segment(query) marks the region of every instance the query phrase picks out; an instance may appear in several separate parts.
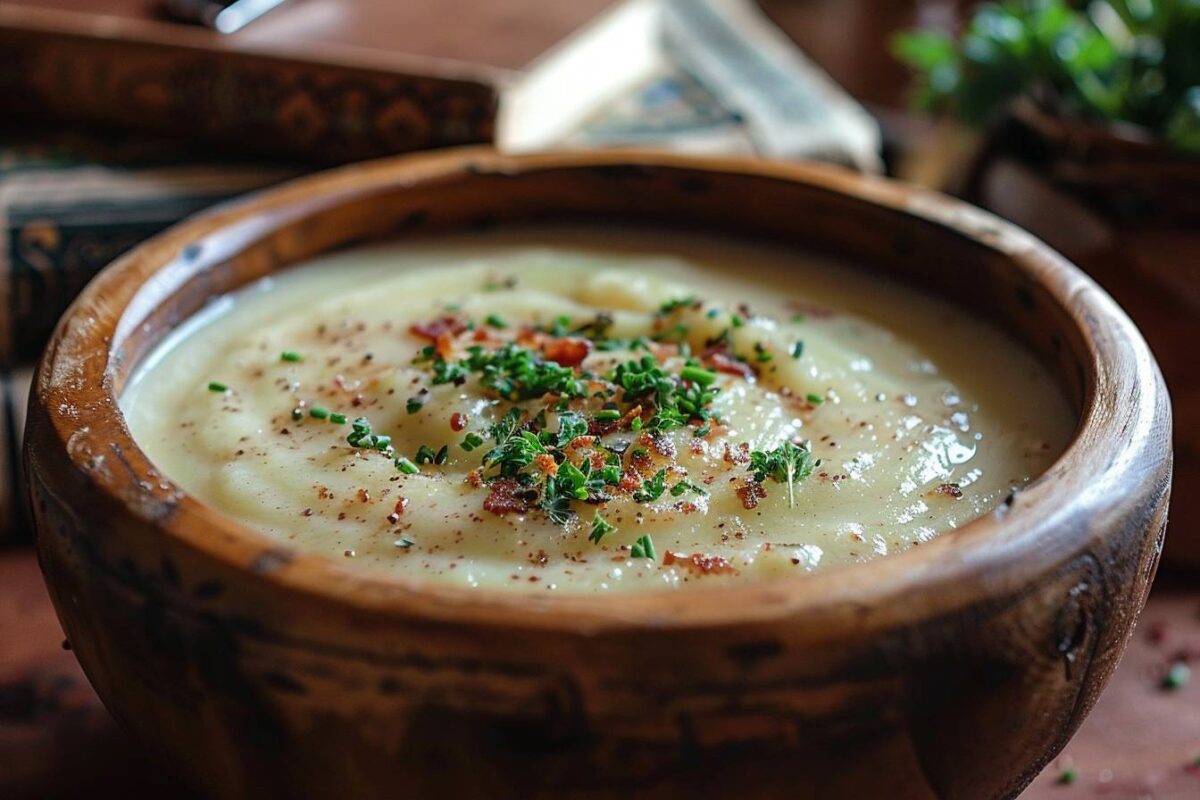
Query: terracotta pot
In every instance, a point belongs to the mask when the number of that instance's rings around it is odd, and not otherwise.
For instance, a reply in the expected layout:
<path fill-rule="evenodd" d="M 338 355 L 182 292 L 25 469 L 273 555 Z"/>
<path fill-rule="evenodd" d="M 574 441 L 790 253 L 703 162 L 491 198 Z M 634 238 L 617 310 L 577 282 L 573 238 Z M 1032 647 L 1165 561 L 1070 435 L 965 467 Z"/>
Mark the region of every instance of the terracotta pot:
<path fill-rule="evenodd" d="M 1013 796 L 1059 751 L 1091 707 L 1120 657 L 1153 578 L 1164 531 L 1171 466 L 1169 405 L 1156 365 L 1132 323 L 1089 278 L 1019 230 L 951 199 L 830 168 L 631 152 L 510 158 L 470 149 L 364 164 L 305 179 L 198 217 L 141 246 L 97 277 L 62 321 L 36 376 L 25 450 L 43 570 L 76 653 L 109 709 L 148 744 L 218 797 L 439 796 L 505 798 L 636 796 L 981 798 Z M 1078 434 L 1056 465 L 988 515 L 908 553 L 815 575 L 684 593 L 664 592 L 608 597 L 493 593 L 362 574 L 333 559 L 297 552 L 206 507 L 160 475 L 131 438 L 114 401 L 140 357 L 213 296 L 330 249 L 366 240 L 520 221 L 617 221 L 708 231 L 829 251 L 977 310 L 1018 337 L 1053 369 L 1081 415 Z"/>
<path fill-rule="evenodd" d="M 966 197 L 1025 227 L 1077 263 L 1113 295 L 1138 324 L 1163 369 L 1175 408 L 1176 494 L 1172 508 L 1171 533 L 1164 558 L 1169 565 L 1200 569 L 1200 372 L 1195 340 L 1200 330 L 1200 158 L 1177 156 L 1138 128 L 1114 129 L 1066 123 L 1025 102 L 986 141 L 963 192 Z"/>

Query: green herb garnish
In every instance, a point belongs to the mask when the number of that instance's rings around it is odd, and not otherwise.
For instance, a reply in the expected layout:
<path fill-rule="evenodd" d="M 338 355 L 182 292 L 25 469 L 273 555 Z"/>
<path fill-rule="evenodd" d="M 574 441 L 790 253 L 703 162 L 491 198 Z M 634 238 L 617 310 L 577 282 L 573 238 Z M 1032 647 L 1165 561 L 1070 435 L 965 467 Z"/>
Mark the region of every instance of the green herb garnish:
<path fill-rule="evenodd" d="M 1190 669 L 1188 665 L 1182 661 L 1176 661 L 1171 665 L 1162 682 L 1162 688 L 1169 690 L 1176 690 L 1184 688 L 1190 682 Z"/>
<path fill-rule="evenodd" d="M 319 406 L 314 406 L 309 409 L 309 416 L 316 419 L 320 419 L 324 420 L 328 418 L 330 412 L 326 408 Z"/>
<path fill-rule="evenodd" d="M 790 354 L 793 359 L 799 359 L 802 357 L 804 350 L 804 343 L 802 340 L 798 340 L 790 347 Z"/>
<path fill-rule="evenodd" d="M 330 413 L 328 418 L 331 423 L 341 425 L 347 422 L 346 414 L 334 412 L 335 413 Z"/>
<path fill-rule="evenodd" d="M 472 432 L 467 434 L 460 445 L 465 452 L 471 452 L 484 444 L 485 440 L 477 434 Z"/>
<path fill-rule="evenodd" d="M 589 542 L 599 544 L 603 537 L 616 531 L 616 527 L 608 522 L 597 512 L 594 517 L 592 528 L 589 538 Z"/>
<path fill-rule="evenodd" d="M 811 475 L 814 467 L 810 445 L 806 442 L 799 446 L 789 441 L 769 451 L 754 450 L 750 455 L 749 470 L 757 482 L 762 483 L 769 477 L 779 483 L 786 483 L 788 487 L 790 508 L 795 506 L 794 492 L 795 484 Z"/>
<path fill-rule="evenodd" d="M 302 360 L 300 354 L 294 351 L 283 351 L 280 356 L 280 360 L 286 362 L 298 362 Z"/>
<path fill-rule="evenodd" d="M 680 481 L 673 486 L 670 491 L 671 495 L 675 497 L 679 497 L 690 491 L 700 495 L 706 495 L 707 491 L 695 484 L 685 479 Z"/>
<path fill-rule="evenodd" d="M 418 466 L 403 456 L 399 456 L 394 461 L 396 468 L 403 473 L 410 475 L 418 474 L 420 470 Z"/>
<path fill-rule="evenodd" d="M 406 410 L 408 414 L 414 414 L 419 412 L 423 407 L 426 400 L 419 396 L 415 396 L 408 399 L 406 403 Z"/>
<path fill-rule="evenodd" d="M 669 314 L 678 309 L 692 305 L 696 302 L 696 297 L 688 295 L 684 297 L 673 299 L 666 302 L 661 305 L 659 311 L 662 314 Z"/>
<path fill-rule="evenodd" d="M 506 329 L 508 326 L 506 321 L 495 313 L 486 315 L 485 322 L 488 326 L 498 329 Z"/>
<path fill-rule="evenodd" d="M 649 535 L 643 535 L 636 540 L 632 546 L 630 553 L 632 558 L 647 558 L 652 560 L 656 559 L 656 554 L 653 542 Z"/>
<path fill-rule="evenodd" d="M 661 497 L 665 490 L 666 469 L 664 468 L 655 473 L 652 477 L 643 481 L 641 487 L 633 493 L 633 499 L 640 503 L 651 503 L 657 500 Z"/>
<path fill-rule="evenodd" d="M 210 381 L 207 386 L 208 390 L 212 392 L 223 393 L 229 390 L 226 384 L 216 381 Z"/>

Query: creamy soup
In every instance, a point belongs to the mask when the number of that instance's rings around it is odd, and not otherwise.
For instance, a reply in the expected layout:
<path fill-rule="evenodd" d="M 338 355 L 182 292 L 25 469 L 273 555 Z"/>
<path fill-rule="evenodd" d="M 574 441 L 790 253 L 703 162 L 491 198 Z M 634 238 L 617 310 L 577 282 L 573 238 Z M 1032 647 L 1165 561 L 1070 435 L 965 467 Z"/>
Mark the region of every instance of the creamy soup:
<path fill-rule="evenodd" d="M 696 236 L 618 230 L 518 230 L 359 249 L 319 259 L 220 299 L 165 341 L 130 381 L 121 403 L 134 437 L 168 478 L 203 501 L 293 547 L 406 578 L 524 591 L 592 592 L 714 586 L 805 572 L 899 553 L 977 518 L 1050 465 L 1075 427 L 1073 412 L 1046 372 L 1020 347 L 963 311 L 826 258 Z"/>

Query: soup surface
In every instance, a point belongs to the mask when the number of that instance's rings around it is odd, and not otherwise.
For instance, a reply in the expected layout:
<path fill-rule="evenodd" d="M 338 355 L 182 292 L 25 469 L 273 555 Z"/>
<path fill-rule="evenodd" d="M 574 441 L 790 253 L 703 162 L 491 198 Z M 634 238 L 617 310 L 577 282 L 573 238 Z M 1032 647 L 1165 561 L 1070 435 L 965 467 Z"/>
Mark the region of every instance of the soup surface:
<path fill-rule="evenodd" d="M 220 299 L 165 341 L 129 382 L 121 403 L 134 437 L 168 478 L 211 505 L 293 546 L 406 578 L 525 591 L 587 592 L 712 586 L 810 571 L 905 551 L 987 512 L 1049 465 L 1066 446 L 1075 417 L 1046 372 L 1022 348 L 961 310 L 825 258 L 710 238 L 618 229 L 520 229 L 360 249 L 322 258 Z"/>

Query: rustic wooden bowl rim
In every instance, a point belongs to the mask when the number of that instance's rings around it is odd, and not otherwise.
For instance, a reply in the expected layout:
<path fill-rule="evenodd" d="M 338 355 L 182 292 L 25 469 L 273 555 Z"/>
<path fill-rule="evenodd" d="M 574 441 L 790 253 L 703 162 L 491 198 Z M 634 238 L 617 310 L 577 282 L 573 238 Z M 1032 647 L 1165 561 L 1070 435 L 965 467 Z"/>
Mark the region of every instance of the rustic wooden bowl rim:
<path fill-rule="evenodd" d="M 250 240 L 239 226 L 267 215 L 281 223 L 384 188 L 411 187 L 491 173 L 507 174 L 610 166 L 702 170 L 801 182 L 911 215 L 1005 254 L 1014 267 L 1044 284 L 1050 274 L 1053 299 L 1069 310 L 1090 353 L 1087 397 L 1074 439 L 1052 467 L 1017 494 L 1015 501 L 917 548 L 870 562 L 760 582 L 679 591 L 665 590 L 603 596 L 468 589 L 356 570 L 331 557 L 301 551 L 267 575 L 248 568 L 257 557 L 280 549 L 281 543 L 181 492 L 175 512 L 156 522 L 143 494 L 163 477 L 102 469 L 89 472 L 95 488 L 178 544 L 279 589 L 322 598 L 355 610 L 420 620 L 592 633 L 615 629 L 711 628 L 811 614 L 862 614 L 862 625 L 933 614 L 979 600 L 979 594 L 1013 590 L 1056 564 L 1091 534 L 1067 522 L 1080 513 L 1101 514 L 1115 502 L 1111 491 L 1140 469 L 1111 444 L 1126 418 L 1147 431 L 1158 423 L 1157 368 L 1139 333 L 1115 303 L 1088 278 L 1035 238 L 985 212 L 936 193 L 827 166 L 631 151 L 508 157 L 486 148 L 466 148 L 354 165 L 304 178 L 217 208 L 181 224 L 125 255 L 94 280 L 63 318 L 41 364 L 34 389 L 43 399 L 57 439 L 82 469 L 79 442 L 94 421 L 121 418 L 118 442 L 94 442 L 91 452 L 108 452 L 113 445 L 149 464 L 124 425 L 114 394 L 112 359 L 117 346 L 148 309 L 138 306 L 142 279 L 170 280 L 169 268 L 191 244 L 211 242 L 214 232 L 244 247 Z M 1102 414 L 1096 399 L 1105 392 L 1130 399 L 1127 417 Z M 88 376 L 103 376 L 103 385 L 89 385 L 86 380 L 65 388 L 67 374 L 78 367 Z M 111 314 L 94 313 L 100 297 Z M 65 397 L 76 407 L 71 414 L 61 402 Z"/>

